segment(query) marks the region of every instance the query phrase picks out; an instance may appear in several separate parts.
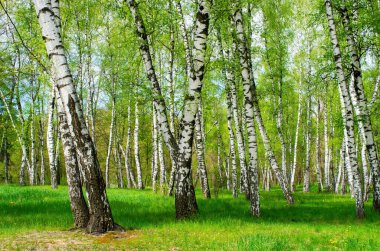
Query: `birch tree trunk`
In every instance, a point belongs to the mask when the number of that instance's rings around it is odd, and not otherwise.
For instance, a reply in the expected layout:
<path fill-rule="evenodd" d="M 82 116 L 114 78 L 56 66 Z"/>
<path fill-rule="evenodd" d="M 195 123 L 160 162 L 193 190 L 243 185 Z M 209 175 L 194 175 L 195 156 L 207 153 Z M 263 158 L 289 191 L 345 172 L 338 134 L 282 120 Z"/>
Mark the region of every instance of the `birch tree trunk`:
<path fill-rule="evenodd" d="M 44 148 L 44 127 L 43 123 L 40 118 L 39 123 L 39 133 L 40 151 L 40 183 L 41 185 L 45 185 L 45 165 Z"/>
<path fill-rule="evenodd" d="M 29 181 L 31 185 L 37 184 L 38 181 L 35 178 L 35 173 L 36 175 L 35 169 L 36 171 L 35 165 L 36 167 L 35 150 L 35 136 L 34 132 L 35 124 L 35 119 L 34 115 L 35 111 L 34 109 L 34 105 L 32 105 L 31 107 L 31 111 L 30 132 L 31 148 L 30 157 L 31 167 L 29 171 Z M 34 98 L 32 93 L 32 100 L 34 104 Z M 33 83 L 32 86 L 33 88 Z"/>
<path fill-rule="evenodd" d="M 55 163 L 54 141 L 54 126 L 53 122 L 54 118 L 55 96 L 55 89 L 53 84 L 52 89 L 50 96 L 50 100 L 48 110 L 48 116 L 47 137 L 47 146 L 49 162 L 50 173 L 51 183 L 52 188 L 55 189 L 57 188 L 57 182 L 56 178 L 57 178 Z"/>
<path fill-rule="evenodd" d="M 139 105 L 137 101 L 135 103 L 135 119 L 134 138 L 134 154 L 136 167 L 137 175 L 137 188 L 141 190 L 142 189 L 144 189 L 144 186 L 142 178 L 142 173 L 140 160 L 139 147 Z"/>
<path fill-rule="evenodd" d="M 117 172 L 118 184 L 118 188 L 124 188 L 123 174 L 122 169 L 121 155 L 120 146 L 121 146 L 120 141 L 119 135 L 117 135 L 116 145 L 114 148 L 115 153 L 117 162 Z"/>
<path fill-rule="evenodd" d="M 304 178 L 303 192 L 310 192 L 310 145 L 310 140 L 311 134 L 310 136 L 311 124 L 310 116 L 311 110 L 311 99 L 310 94 L 308 91 L 307 104 L 307 112 L 306 121 L 307 119 L 306 126 L 306 156 L 305 165 Z"/>
<path fill-rule="evenodd" d="M 357 53 L 357 48 L 350 19 L 346 8 L 344 6 L 342 10 L 343 24 L 346 35 L 346 40 L 348 45 L 352 70 L 353 70 L 353 81 L 350 82 L 349 89 L 350 96 L 352 101 L 359 127 L 359 131 L 363 142 L 365 142 L 368 159 L 371 167 L 373 188 L 373 207 L 376 211 L 380 211 L 380 170 L 376 147 L 373 134 L 370 114 L 368 109 L 367 102 L 364 92 L 360 60 Z"/>
<path fill-rule="evenodd" d="M 152 188 L 155 193 L 157 189 L 156 186 L 156 185 L 158 173 L 158 132 L 157 117 L 154 105 L 152 110 L 153 114 L 152 116 L 153 122 L 153 129 L 152 136 L 153 144 L 152 142 L 153 147 L 152 160 Z"/>
<path fill-rule="evenodd" d="M 67 121 L 65 112 L 63 108 L 61 100 L 58 95 L 57 100 L 57 104 L 59 116 L 59 124 L 60 130 L 62 134 L 61 136 L 62 142 L 65 161 L 67 181 L 69 189 L 70 206 L 73 215 L 75 228 L 86 228 L 89 221 L 89 210 L 82 192 L 82 187 L 79 170 L 77 156 L 75 148 Z M 56 144 L 59 144 L 58 140 Z"/>
<path fill-rule="evenodd" d="M 229 105 L 228 112 L 228 121 L 229 141 L 229 156 L 231 160 L 231 180 L 232 190 L 232 194 L 235 199 L 238 195 L 237 190 L 237 174 L 236 159 L 235 144 L 235 140 L 234 133 L 232 127 L 232 121 L 231 109 Z M 228 175 L 229 177 L 229 172 Z"/>
<path fill-rule="evenodd" d="M 196 135 L 195 139 L 196 149 L 198 164 L 198 173 L 200 177 L 202 190 L 205 198 L 211 198 L 210 190 L 208 184 L 207 171 L 204 158 L 205 150 L 205 142 L 203 133 L 204 131 L 203 125 L 202 106 L 202 102 L 200 97 L 198 107 L 198 112 L 196 113 L 195 124 L 195 135 Z M 176 1 L 177 9 L 180 15 L 180 26 L 185 48 L 186 62 L 186 67 L 187 77 L 189 78 L 192 76 L 194 68 L 193 56 L 190 49 L 189 40 L 188 36 L 181 4 L 180 1 Z"/>
<path fill-rule="evenodd" d="M 161 135 L 159 135 L 158 142 L 158 151 L 160 171 L 160 189 L 162 193 L 165 193 L 166 174 L 166 170 L 164 156 L 163 148 L 163 144 Z"/>
<path fill-rule="evenodd" d="M 340 181 L 342 177 L 342 172 L 344 168 L 345 161 L 344 157 L 345 159 L 344 153 L 345 155 L 345 145 L 344 140 L 343 138 L 342 144 L 340 149 L 340 153 L 339 155 L 340 157 L 338 169 L 338 173 L 335 184 L 335 188 L 334 189 L 335 193 L 338 193 L 339 191 L 339 187 Z"/>
<path fill-rule="evenodd" d="M 257 164 L 257 151 L 256 132 L 254 120 L 254 91 L 253 78 L 250 55 L 248 51 L 247 42 L 244 33 L 243 21 L 242 16 L 242 12 L 239 7 L 234 13 L 233 16 L 236 34 L 237 46 L 240 56 L 240 61 L 242 68 L 241 73 L 243 82 L 244 104 L 248 135 L 248 142 L 249 164 L 247 171 L 247 175 L 251 205 L 251 214 L 258 217 L 260 214 L 259 187 Z"/>
<path fill-rule="evenodd" d="M 55 156 L 54 162 L 56 178 L 57 185 L 60 185 L 60 163 L 59 159 L 60 155 L 60 146 L 59 142 L 61 141 L 61 133 L 59 127 L 59 125 L 57 125 L 56 130 L 56 136 L 57 134 L 55 148 L 54 158 Z M 58 112 L 57 114 L 57 122 L 58 120 Z"/>
<path fill-rule="evenodd" d="M 34 0 L 35 7 L 40 26 L 42 30 L 42 35 L 45 41 L 46 48 L 49 59 L 52 65 L 52 76 L 57 86 L 63 105 L 67 121 L 76 151 L 80 161 L 84 172 L 84 181 L 88 195 L 90 219 L 87 225 L 87 231 L 91 233 L 100 233 L 115 229 L 116 225 L 113 220 L 111 210 L 108 201 L 105 184 L 102 176 L 96 152 L 87 128 L 85 122 L 78 97 L 76 93 L 61 38 L 60 27 L 59 5 L 57 0 L 53 0 L 54 4 L 49 0 Z"/>
<path fill-rule="evenodd" d="M 280 80 L 278 84 L 279 88 L 279 91 L 277 101 L 276 123 L 276 126 L 278 133 L 281 145 L 281 159 L 282 169 L 285 179 L 287 179 L 287 173 L 286 154 L 286 145 L 283 133 L 283 123 L 282 125 L 283 117 L 282 97 L 282 76 L 280 76 Z"/>
<path fill-rule="evenodd" d="M 132 185 L 135 189 L 136 187 L 136 186 L 134 178 L 131 172 L 130 160 L 129 159 L 130 151 L 130 147 L 131 127 L 130 121 L 131 115 L 131 109 L 130 104 L 128 104 L 127 113 L 127 136 L 125 150 L 123 153 L 124 154 L 125 164 L 126 173 L 127 181 L 127 186 L 128 188 L 132 188 Z M 120 146 L 121 150 L 123 149 Z"/>
<path fill-rule="evenodd" d="M 250 54 L 248 49 L 243 26 L 243 20 L 240 8 L 233 13 L 234 23 L 236 33 L 237 47 L 240 55 L 241 73 L 243 81 L 244 90 L 246 119 L 249 137 L 248 144 L 250 160 L 250 168 L 248 172 L 254 175 L 249 177 L 250 186 L 255 186 L 255 191 L 251 191 L 251 198 L 256 197 L 255 207 L 258 208 L 259 204 L 258 191 L 257 156 L 257 148 L 256 143 L 255 128 L 253 119 L 256 118 L 263 141 L 266 154 L 276 175 L 285 197 L 289 204 L 293 204 L 294 202 L 293 196 L 288 186 L 288 182 L 279 167 L 272 150 L 266 130 L 264 126 L 257 98 L 256 89 L 252 71 Z M 259 213 L 258 211 L 251 213 Z"/>
<path fill-rule="evenodd" d="M 227 115 L 229 138 L 229 159 L 231 160 L 231 185 L 229 180 L 230 172 L 230 161 L 227 160 L 228 165 L 228 169 L 226 169 L 227 183 L 227 190 L 231 189 L 232 184 L 232 194 L 235 199 L 238 195 L 237 190 L 237 171 L 236 162 L 235 141 L 235 137 L 233 129 L 233 122 L 235 122 L 235 132 L 240 135 L 236 137 L 240 144 L 239 150 L 240 158 L 241 162 L 240 163 L 241 172 L 244 173 L 246 169 L 245 160 L 245 148 L 243 144 L 243 138 L 241 128 L 239 125 L 238 116 L 237 104 L 236 91 L 235 81 L 233 73 L 229 65 L 223 68 L 225 76 L 226 82 L 227 104 Z M 219 43 L 221 48 L 221 53 L 225 61 L 230 61 L 231 57 L 230 58 L 229 52 L 223 49 L 222 42 L 220 36 L 220 32 L 218 32 L 219 39 Z M 235 108 L 233 102 L 233 95 L 235 98 Z M 235 119 L 232 117 L 236 115 Z M 242 153 L 240 150 L 244 150 Z M 244 183 L 247 184 L 247 182 Z M 245 190 L 248 191 L 248 189 Z"/>
<path fill-rule="evenodd" d="M 237 102 L 237 94 L 235 81 L 235 77 L 233 71 L 228 67 L 226 67 L 225 72 L 227 83 L 229 85 L 231 101 L 231 106 L 234 125 L 235 130 L 236 134 L 236 142 L 238 147 L 239 161 L 241 171 L 242 179 L 242 184 L 243 192 L 244 190 L 248 196 L 249 194 L 248 183 L 247 170 L 246 159 L 246 155 L 241 124 L 241 120 L 239 118 Z M 229 53 L 224 50 L 222 50 L 223 55 L 226 60 L 231 60 Z M 237 46 L 232 46 L 235 47 Z"/>
<path fill-rule="evenodd" d="M 221 188 L 223 183 L 223 170 L 222 172 L 223 167 L 223 163 L 221 155 L 221 144 L 222 138 L 221 140 L 220 132 L 218 132 L 217 150 L 217 166 L 219 177 L 219 183 Z"/>
<path fill-rule="evenodd" d="M 109 176 L 110 160 L 110 156 L 112 151 L 112 147 L 114 134 L 114 129 L 116 121 L 116 105 L 115 82 L 116 81 L 112 80 L 112 91 L 111 95 L 112 103 L 112 114 L 110 127 L 109 136 L 108 146 L 107 150 L 106 163 L 106 169 L 105 173 L 106 179 L 106 187 L 109 188 L 110 186 Z"/>
<path fill-rule="evenodd" d="M 362 193 L 361 182 L 358 170 L 358 166 L 355 154 L 354 122 L 353 117 L 353 111 L 351 102 L 347 87 L 343 70 L 340 48 L 337 37 L 332 8 L 330 0 L 325 0 L 326 13 L 327 17 L 331 40 L 333 47 L 334 56 L 337 74 L 338 75 L 340 96 L 342 115 L 347 134 L 347 137 L 346 137 L 351 169 L 353 177 L 355 200 L 356 198 L 356 214 L 358 218 L 363 218 L 364 216 L 363 194 Z"/>
<path fill-rule="evenodd" d="M 302 105 L 302 97 L 300 92 L 299 95 L 297 119 L 296 130 L 295 136 L 294 147 L 294 157 L 292 169 L 291 174 L 291 178 L 290 187 L 291 191 L 294 191 L 294 185 L 295 175 L 297 163 L 297 150 L 298 138 L 300 122 L 301 117 Z"/>
<path fill-rule="evenodd" d="M 324 186 L 326 190 L 326 191 L 330 191 L 330 187 L 329 170 L 329 152 L 328 133 L 328 119 L 327 102 L 326 100 L 323 104 L 323 111 L 324 131 Z"/>
<path fill-rule="evenodd" d="M 236 140 L 238 148 L 239 160 L 242 175 L 243 187 L 246 194 L 249 194 L 248 183 L 247 171 L 246 158 L 246 154 L 242 131 L 241 120 L 239 119 L 237 101 L 237 94 L 236 90 L 235 79 L 232 72 L 227 71 L 226 74 L 229 79 L 231 91 L 232 111 L 235 131 L 236 133 Z"/>
<path fill-rule="evenodd" d="M 195 133 L 196 137 L 195 138 L 196 148 L 198 163 L 198 170 L 201 182 L 201 187 L 205 198 L 211 198 L 207 175 L 207 170 L 205 165 L 204 152 L 204 143 L 202 135 L 202 128 L 200 108 L 198 111 L 196 115 L 195 124 Z"/>
<path fill-rule="evenodd" d="M 169 149 L 169 151 L 177 166 L 176 193 L 175 201 L 176 211 L 176 216 L 178 219 L 192 216 L 198 212 L 194 189 L 192 182 L 191 167 L 191 162 L 193 135 L 196 114 L 198 109 L 198 104 L 202 87 L 202 82 L 204 74 L 204 56 L 206 48 L 206 41 L 208 34 L 209 15 L 206 1 L 202 0 L 198 2 L 198 11 L 196 17 L 196 25 L 194 47 L 194 65 L 191 70 L 186 98 L 185 97 L 183 116 L 181 123 L 180 140 L 177 142 L 169 128 L 166 112 L 166 105 L 161 93 L 161 89 L 153 66 L 152 59 L 149 49 L 149 45 L 143 21 L 138 10 L 138 6 L 134 0 L 129 0 L 128 4 L 136 25 L 136 31 L 138 35 L 140 43 L 140 49 L 148 79 L 150 80 L 153 86 L 153 94 L 154 102 L 158 116 L 158 122 L 163 138 Z"/>
<path fill-rule="evenodd" d="M 174 48 L 175 43 L 174 36 L 174 29 L 172 26 L 171 29 L 170 53 L 169 68 L 170 66 L 169 81 L 169 92 L 170 100 L 169 104 L 170 126 L 170 130 L 173 134 L 173 136 L 176 135 L 175 130 L 174 122 L 175 118 L 175 103 L 174 94 L 175 90 L 174 81 L 174 53 L 175 46 Z M 169 197 L 173 195 L 174 184 L 175 180 L 176 166 L 175 160 L 173 159 L 171 154 L 171 163 L 172 167 L 170 175 L 170 178 L 168 186 L 168 191 Z"/>
<path fill-rule="evenodd" d="M 318 188 L 318 192 L 322 192 L 323 190 L 322 174 L 320 164 L 320 142 L 319 129 L 320 113 L 321 107 L 320 100 L 318 97 L 317 101 L 317 105 L 316 124 L 316 169 Z"/>

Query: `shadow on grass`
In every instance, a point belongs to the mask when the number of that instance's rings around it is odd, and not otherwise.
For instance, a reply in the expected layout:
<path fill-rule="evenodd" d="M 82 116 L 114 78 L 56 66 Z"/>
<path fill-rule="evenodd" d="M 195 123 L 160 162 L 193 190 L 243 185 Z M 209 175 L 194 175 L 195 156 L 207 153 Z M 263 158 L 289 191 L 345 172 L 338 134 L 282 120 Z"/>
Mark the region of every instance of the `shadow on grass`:
<path fill-rule="evenodd" d="M 294 223 L 343 224 L 356 224 L 361 223 L 355 217 L 355 202 L 348 196 L 329 194 L 308 193 L 296 192 L 295 197 L 296 203 L 292 205 L 287 205 L 280 190 L 274 189 L 270 192 L 264 192 L 260 193 L 261 205 L 261 215 L 259 219 L 251 217 L 249 213 L 249 202 L 242 195 L 235 200 L 227 191 L 220 192 L 218 198 L 204 199 L 201 193 L 197 190 L 197 201 L 200 212 L 198 217 L 187 222 L 214 224 L 226 224 L 230 221 L 235 221 L 247 224 L 273 224 L 277 223 L 290 224 Z M 35 228 L 69 228 L 73 223 L 68 198 L 67 187 L 61 187 L 57 190 L 52 190 L 48 187 L 26 187 L 0 186 L 0 225 L 0 229 L 24 227 Z M 127 229 L 138 229 L 176 224 L 174 204 L 174 198 L 155 194 L 150 190 L 143 191 L 110 189 L 108 194 L 115 221 Z M 380 222 L 380 215 L 372 210 L 369 201 L 366 206 L 366 223 Z"/>

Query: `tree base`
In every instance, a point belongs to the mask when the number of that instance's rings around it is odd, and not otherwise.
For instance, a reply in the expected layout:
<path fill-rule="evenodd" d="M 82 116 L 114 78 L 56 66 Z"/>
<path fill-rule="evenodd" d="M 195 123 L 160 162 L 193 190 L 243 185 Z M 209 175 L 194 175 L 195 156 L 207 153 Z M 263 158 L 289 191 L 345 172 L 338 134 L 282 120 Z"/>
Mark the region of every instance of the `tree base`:
<path fill-rule="evenodd" d="M 182 191 L 182 193 L 176 193 L 175 200 L 176 213 L 176 217 L 178 220 L 183 219 L 191 218 L 197 215 L 198 211 L 198 208 L 195 196 L 195 192 L 193 187 L 191 185 L 190 191 Z"/>
<path fill-rule="evenodd" d="M 87 225 L 86 232 L 92 234 L 99 234 L 104 233 L 109 231 L 113 231 L 119 227 L 121 227 L 120 226 L 114 223 L 112 217 L 107 217 L 101 216 L 95 217 L 97 216 L 90 216 L 90 219 Z"/>
<path fill-rule="evenodd" d="M 364 210 L 364 208 L 357 208 L 356 213 L 357 218 L 360 219 L 364 219 L 365 215 Z"/>

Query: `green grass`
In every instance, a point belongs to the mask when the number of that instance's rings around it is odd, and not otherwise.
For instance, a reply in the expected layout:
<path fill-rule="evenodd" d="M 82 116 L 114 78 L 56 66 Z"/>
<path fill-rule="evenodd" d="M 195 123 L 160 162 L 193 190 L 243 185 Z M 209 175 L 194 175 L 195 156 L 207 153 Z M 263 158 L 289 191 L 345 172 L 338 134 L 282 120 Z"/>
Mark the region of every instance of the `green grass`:
<path fill-rule="evenodd" d="M 186 221 L 175 221 L 174 199 L 154 193 L 150 190 L 143 191 L 110 189 L 108 193 L 115 221 L 126 228 L 127 232 L 123 234 L 114 233 L 102 236 L 90 236 L 80 232 L 68 231 L 73 225 L 69 204 L 67 187 L 61 187 L 57 190 L 53 190 L 49 187 L 32 187 L 0 186 L 0 249 L 45 249 L 49 247 L 68 249 L 113 249 L 170 250 L 192 250 L 196 249 L 223 250 L 380 250 L 380 215 L 372 210 L 370 201 L 366 205 L 366 218 L 360 221 L 355 218 L 355 203 L 350 197 L 324 193 L 320 194 L 314 192 L 307 194 L 300 192 L 295 193 L 296 204 L 287 206 L 280 190 L 274 189 L 270 192 L 261 192 L 261 217 L 257 219 L 249 216 L 249 202 L 242 196 L 234 200 L 227 191 L 220 192 L 219 197 L 208 200 L 202 198 L 201 193 L 197 191 L 198 204 L 200 212 L 197 218 Z M 68 240 L 71 244 L 65 246 Z"/>

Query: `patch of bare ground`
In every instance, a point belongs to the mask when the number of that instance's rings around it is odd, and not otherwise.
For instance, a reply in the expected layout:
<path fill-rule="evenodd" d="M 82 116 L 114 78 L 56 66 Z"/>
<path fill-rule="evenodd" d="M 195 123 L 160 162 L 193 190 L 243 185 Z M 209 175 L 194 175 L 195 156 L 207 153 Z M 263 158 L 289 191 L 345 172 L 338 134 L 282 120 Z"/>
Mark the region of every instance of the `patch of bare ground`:
<path fill-rule="evenodd" d="M 68 231 L 45 231 L 25 233 L 10 237 L 0 237 L 0 250 L 127 250 L 132 249 L 128 244 L 139 237 L 142 233 L 141 231 L 133 230 L 129 230 L 125 232 L 109 232 L 99 235 L 90 235 L 81 230 L 72 230 Z"/>

